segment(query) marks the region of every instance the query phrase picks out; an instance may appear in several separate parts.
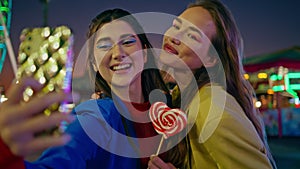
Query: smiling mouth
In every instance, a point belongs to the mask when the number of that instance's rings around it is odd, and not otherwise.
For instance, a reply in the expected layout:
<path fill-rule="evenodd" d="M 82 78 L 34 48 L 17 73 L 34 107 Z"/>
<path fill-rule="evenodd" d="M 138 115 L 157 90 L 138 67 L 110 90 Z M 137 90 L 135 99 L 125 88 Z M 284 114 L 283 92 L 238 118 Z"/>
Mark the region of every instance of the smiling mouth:
<path fill-rule="evenodd" d="M 121 65 L 111 66 L 110 68 L 111 70 L 116 71 L 129 69 L 132 65 L 133 64 L 119 64 Z"/>
<path fill-rule="evenodd" d="M 178 55 L 178 51 L 174 48 L 171 46 L 167 44 L 164 45 L 164 50 L 169 53 L 173 54 Z"/>

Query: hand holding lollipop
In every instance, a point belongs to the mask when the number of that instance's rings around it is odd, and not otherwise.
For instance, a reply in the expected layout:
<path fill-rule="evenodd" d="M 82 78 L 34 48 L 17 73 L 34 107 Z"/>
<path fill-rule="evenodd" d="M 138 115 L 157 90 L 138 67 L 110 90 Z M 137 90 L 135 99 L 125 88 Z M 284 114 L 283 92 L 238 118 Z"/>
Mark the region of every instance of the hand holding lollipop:
<path fill-rule="evenodd" d="M 156 102 L 150 106 L 149 115 L 155 130 L 160 134 L 164 135 L 163 136 L 159 145 L 156 155 L 158 155 L 159 152 L 164 138 L 166 139 L 169 137 L 174 135 L 178 133 L 184 129 L 187 123 L 187 118 L 185 112 L 179 109 L 172 109 L 168 107 L 165 103 L 161 102 Z"/>

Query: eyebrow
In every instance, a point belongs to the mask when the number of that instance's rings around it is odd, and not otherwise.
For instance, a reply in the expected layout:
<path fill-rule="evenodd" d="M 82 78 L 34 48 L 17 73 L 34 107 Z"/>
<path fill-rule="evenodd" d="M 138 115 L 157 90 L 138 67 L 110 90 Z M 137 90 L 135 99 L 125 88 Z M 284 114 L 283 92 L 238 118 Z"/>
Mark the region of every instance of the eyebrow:
<path fill-rule="evenodd" d="M 133 34 L 123 34 L 123 36 L 122 34 L 120 38 L 123 39 L 129 37 L 134 37 L 135 39 L 135 35 Z"/>
<path fill-rule="evenodd" d="M 198 33 L 198 35 L 199 33 L 201 37 L 203 37 L 203 33 L 198 29 L 194 27 L 190 26 L 189 25 L 189 29 L 191 29 L 193 31 Z"/>
<path fill-rule="evenodd" d="M 128 37 L 134 37 L 135 38 L 134 34 L 125 34 L 121 35 L 120 39 L 124 39 Z M 108 37 L 102 37 L 104 38 L 100 38 L 97 42 L 97 44 L 103 41 L 109 41 L 112 39 Z"/>
<path fill-rule="evenodd" d="M 193 31 L 198 33 L 199 34 L 201 35 L 199 36 L 203 36 L 203 33 L 197 28 L 193 26 L 189 26 L 188 28 Z M 173 19 L 175 20 L 181 24 L 182 24 L 182 19 L 178 18 Z M 190 23 L 190 22 L 186 21 L 189 23 Z M 191 23 L 191 24 L 192 24 L 193 23 Z"/>
<path fill-rule="evenodd" d="M 95 43 L 97 44 L 103 41 L 109 41 L 111 39 L 107 37 L 105 37 L 100 39 Z"/>
<path fill-rule="evenodd" d="M 173 19 L 177 21 L 177 22 L 182 23 L 182 20 L 179 18 L 177 18 Z"/>

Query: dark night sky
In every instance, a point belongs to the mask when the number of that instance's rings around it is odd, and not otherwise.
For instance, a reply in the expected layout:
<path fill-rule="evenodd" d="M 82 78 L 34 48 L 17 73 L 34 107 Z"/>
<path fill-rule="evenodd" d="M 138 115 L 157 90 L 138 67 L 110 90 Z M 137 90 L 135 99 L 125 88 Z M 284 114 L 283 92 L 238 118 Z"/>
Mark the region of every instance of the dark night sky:
<path fill-rule="evenodd" d="M 222 0 L 231 10 L 235 18 L 244 39 L 245 49 L 245 53 L 247 57 L 272 52 L 293 46 L 300 45 L 300 1 L 296 0 L 289 0 L 283 1 L 275 0 Z M 180 14 L 190 2 L 195 0 L 150 0 L 146 1 L 142 0 L 57 0 L 50 0 L 48 7 L 48 25 L 52 27 L 60 25 L 66 25 L 72 29 L 75 37 L 75 54 L 78 53 L 85 41 L 85 36 L 90 20 L 100 12 L 106 9 L 117 7 L 126 9 L 133 13 L 140 12 L 161 12 L 176 15 Z M 19 36 L 23 28 L 30 27 L 39 27 L 43 26 L 43 7 L 40 0 L 13 0 L 12 15 L 10 34 L 14 49 L 17 56 L 17 51 L 19 43 Z M 7 87 L 13 76 L 8 72 L 12 72 L 11 67 L 8 61 L 9 57 L 7 56 L 4 69 L 0 77 L 0 85 Z"/>

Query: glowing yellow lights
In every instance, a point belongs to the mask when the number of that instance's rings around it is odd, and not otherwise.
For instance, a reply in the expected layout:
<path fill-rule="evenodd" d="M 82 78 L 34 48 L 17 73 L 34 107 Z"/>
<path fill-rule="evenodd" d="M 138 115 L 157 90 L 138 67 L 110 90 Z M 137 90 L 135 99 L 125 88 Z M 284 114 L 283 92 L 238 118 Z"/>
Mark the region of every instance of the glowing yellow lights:
<path fill-rule="evenodd" d="M 267 73 L 258 73 L 257 77 L 260 79 L 267 79 L 268 77 Z"/>
<path fill-rule="evenodd" d="M 247 81 L 249 78 L 249 74 L 245 73 L 247 74 L 244 74 L 244 77 Z"/>
<path fill-rule="evenodd" d="M 268 89 L 267 92 L 267 94 L 272 95 L 274 94 L 274 91 L 272 89 Z"/>
<path fill-rule="evenodd" d="M 39 81 L 41 84 L 45 84 L 46 82 L 46 78 L 45 77 L 41 77 L 40 76 Z"/>

